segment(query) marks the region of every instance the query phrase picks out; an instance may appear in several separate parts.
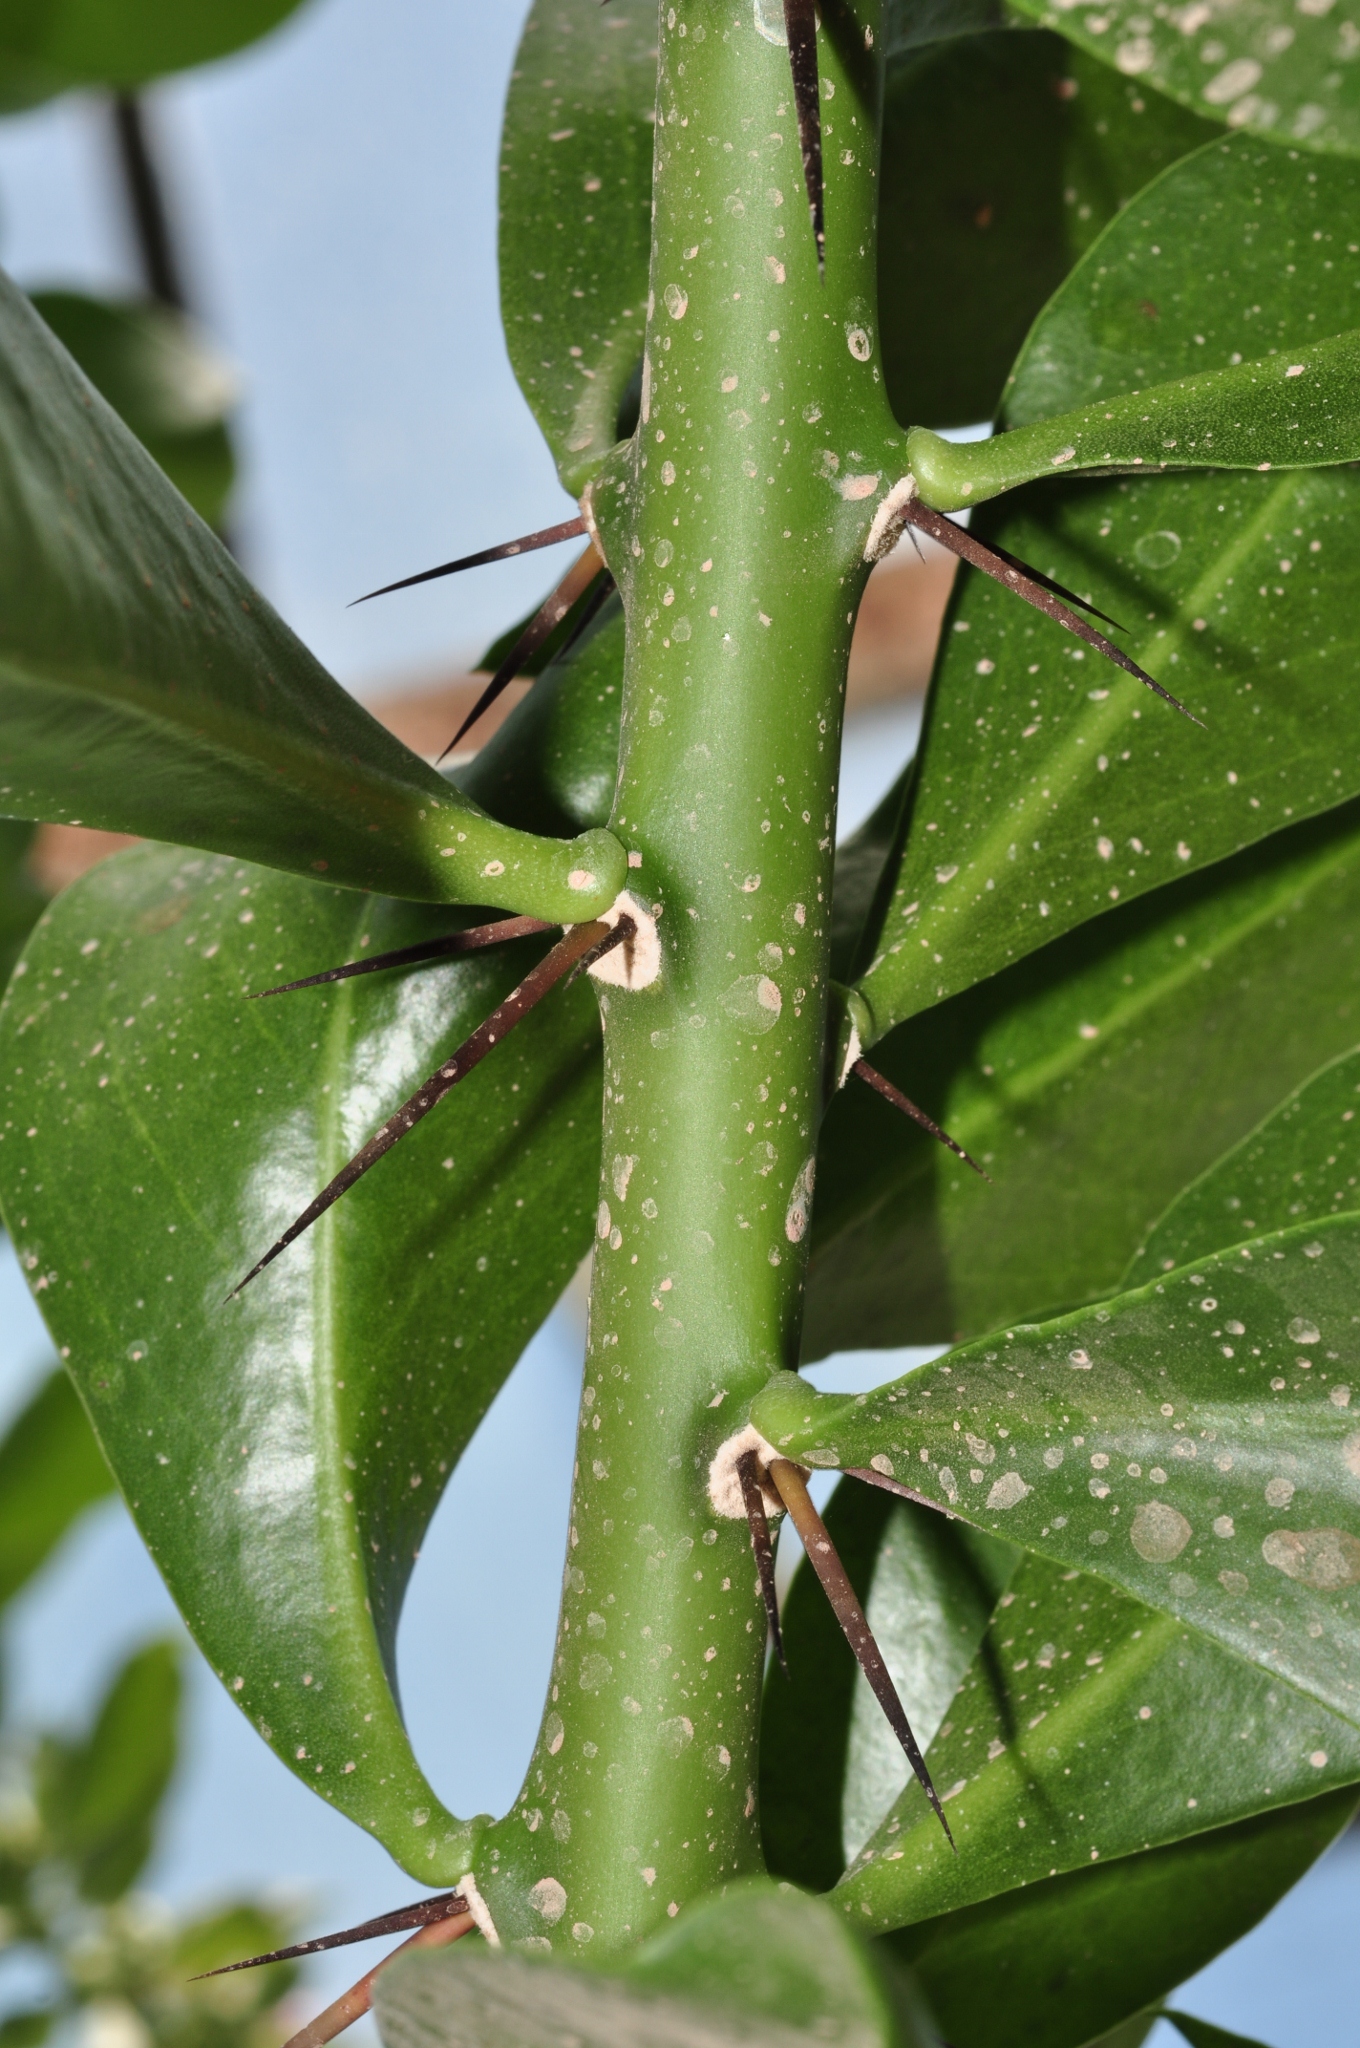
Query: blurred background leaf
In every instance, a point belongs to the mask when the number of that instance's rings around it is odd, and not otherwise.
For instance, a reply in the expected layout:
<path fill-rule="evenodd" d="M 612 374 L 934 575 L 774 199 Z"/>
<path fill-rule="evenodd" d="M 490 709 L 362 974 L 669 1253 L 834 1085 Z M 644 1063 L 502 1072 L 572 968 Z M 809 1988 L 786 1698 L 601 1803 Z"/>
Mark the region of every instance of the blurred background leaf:
<path fill-rule="evenodd" d="M 220 530 L 235 473 L 227 422 L 238 391 L 233 372 L 187 315 L 170 306 L 147 300 L 101 300 L 82 293 L 57 290 L 33 293 L 32 302 L 44 321 L 202 519 Z"/>
<path fill-rule="evenodd" d="M 46 1379 L 10 1427 L 0 1447 L 0 1605 L 6 1604 L 34 1573 L 84 1510 L 113 1491 L 113 1481 L 73 1385 L 64 1369 L 59 1367 Z"/>

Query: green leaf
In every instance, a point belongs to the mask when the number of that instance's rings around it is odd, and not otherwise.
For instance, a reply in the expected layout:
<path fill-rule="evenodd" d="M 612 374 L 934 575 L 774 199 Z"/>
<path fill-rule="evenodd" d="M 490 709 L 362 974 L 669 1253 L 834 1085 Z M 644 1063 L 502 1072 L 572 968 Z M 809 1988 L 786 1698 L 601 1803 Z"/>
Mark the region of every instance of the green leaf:
<path fill-rule="evenodd" d="M 76 822 L 210 847 L 358 888 L 378 887 L 420 899 L 489 901 L 551 917 L 579 919 L 611 903 L 627 871 L 623 851 L 603 832 L 570 846 L 498 827 L 381 727 L 312 659 L 185 505 L 128 430 L 94 392 L 13 285 L 0 279 L 0 805 L 13 815 Z"/>
<path fill-rule="evenodd" d="M 924 428 L 911 429 L 906 453 L 922 502 L 941 510 L 956 511 L 1067 467 L 1071 471 L 1130 472 L 1144 465 L 1161 469 L 1265 470 L 1315 467 L 1353 461 L 1360 455 L 1360 329 L 1290 350 L 1296 361 L 1276 355 L 1168 383 L 1155 384 L 979 443 L 952 444 Z"/>
<path fill-rule="evenodd" d="M 67 1373 L 59 1368 L 51 1374 L 10 1427 L 0 1447 L 0 1605 L 7 1603 L 35 1572 L 86 1508 L 113 1491 L 113 1481 Z"/>
<path fill-rule="evenodd" d="M 927 1754 L 931 1775 L 947 1807 L 956 1854 L 913 1779 L 873 1832 L 837 1888 L 835 1900 L 860 1931 L 885 1932 L 1065 1872 L 1123 1858 L 1360 1781 L 1360 1730 L 1177 1621 L 1094 1577 L 1030 1556 L 1015 1573 Z"/>
<path fill-rule="evenodd" d="M 36 827 L 26 821 L 0 818 L 0 988 L 7 981 L 24 942 L 46 899 L 29 870 L 28 863 Z"/>
<path fill-rule="evenodd" d="M 178 0 L 122 0 L 112 9 L 102 0 L 9 0 L 0 13 L 0 53 L 68 84 L 106 84 L 127 87 L 225 55 L 263 36 L 296 10 L 300 0 L 196 0 L 188 8 Z"/>
<path fill-rule="evenodd" d="M 1136 85 L 1048 33 L 964 35 L 953 3 L 919 24 L 951 39 L 924 38 L 907 61 L 897 61 L 890 41 L 883 133 L 879 324 L 888 394 L 898 419 L 940 425 L 971 423 L 994 415 L 1006 376 L 1032 322 L 1071 266 L 1113 214 L 1160 171 L 1218 131 L 1158 94 L 1141 95 Z M 950 307 L 947 320 L 928 309 Z"/>
<path fill-rule="evenodd" d="M 915 50 L 939 42 L 1009 25 L 1002 0 L 887 0 L 885 34 L 886 54 L 889 65 Z"/>
<path fill-rule="evenodd" d="M 790 1675 L 772 1666 L 767 1679 L 761 1722 L 761 1815 L 767 1863 L 774 1872 L 812 1889 L 829 1890 L 889 1810 L 910 1774 L 908 1764 L 859 1670 L 819 1583 L 803 1561 L 789 1589 L 781 1619 Z M 828 1529 L 859 1596 L 922 1750 L 929 1748 L 988 1624 L 993 1606 L 1021 1559 L 1018 1550 L 852 1480 L 838 1486 L 824 1514 Z"/>
<path fill-rule="evenodd" d="M 483 2048 L 545 2048 L 566 2034 L 586 2048 L 609 2048 L 623 2040 L 645 2040 L 663 2048 L 750 2044 L 750 2048 L 791 2048 L 799 2041 L 830 2042 L 844 2048 L 925 2048 L 935 2037 L 914 2010 L 909 1990 L 854 1936 L 827 1904 L 757 1877 L 689 1906 L 674 1926 L 652 1937 L 605 1974 L 525 1954 L 496 1954 L 469 1943 L 441 1952 L 415 1952 L 384 1970 L 375 1989 L 375 2007 L 385 2048 L 450 2048 L 473 2039 Z M 535 1949 L 553 1946 L 548 1936 L 531 1937 Z"/>
<path fill-rule="evenodd" d="M 34 308 L 102 395 L 147 448 L 181 494 L 208 524 L 219 528 L 234 479 L 234 463 L 226 422 L 237 395 L 234 375 L 185 315 L 155 301 L 97 299 L 73 292 L 51 291 L 32 294 Z"/>
<path fill-rule="evenodd" d="M 55 2011 L 37 2009 L 30 2011 L 9 2014 L 0 2025 L 0 2048 L 39 2048 L 48 2038 L 57 2019 Z"/>
<path fill-rule="evenodd" d="M 1355 1810 L 1354 1793 L 1340 1792 L 1110 1864 L 1100 1863 L 903 1930 L 883 1944 L 910 1965 L 953 2048 L 1080 2048 L 1153 2004 L 1255 1925 L 1345 1827 Z M 1118 2048 L 1134 2048 L 1121 2032 Z"/>
<path fill-rule="evenodd" d="M 557 462 L 565 486 L 577 495 L 620 434 L 620 412 L 642 352 L 648 294 L 653 116 L 656 89 L 657 15 L 652 0 L 618 0 L 605 12 L 592 0 L 537 0 L 529 13 L 507 100 L 502 138 L 500 267 L 502 313 L 512 368 Z"/>
<path fill-rule="evenodd" d="M 1360 1029 L 1360 956 L 1348 937 L 1360 916 L 1360 817 L 1352 805 L 1286 830 L 1229 861 L 1135 900 L 900 1028 L 874 1049 L 873 1061 L 987 1167 L 989 1186 L 853 1079 L 835 1097 L 821 1132 L 803 1357 L 808 1360 L 845 1346 L 949 1341 L 1112 1292 L 1165 1205 L 1324 1061 L 1353 1046 Z M 1293 1221 L 1286 1213 L 1249 1208 L 1259 1230 Z M 1224 1240 L 1216 1222 L 1195 1253 Z"/>
<path fill-rule="evenodd" d="M 1135 0 L 1116 0 L 1093 15 L 1074 11 L 1067 0 L 1013 0 L 1018 12 L 1062 33 L 1123 74 L 1160 89 L 1200 114 L 1313 150 L 1360 154 L 1360 82 L 1353 61 L 1360 46 L 1353 23 L 1315 5 L 1306 10 L 1287 0 L 1253 0 L 1214 10 L 1167 10 L 1159 17 Z"/>
<path fill-rule="evenodd" d="M 88 1741 L 61 1751 L 50 1745 L 42 1797 L 43 1815 L 58 1854 L 76 1863 L 84 1896 L 105 1902 L 121 1896 L 136 1878 L 151 1850 L 155 1817 L 175 1766 L 181 1686 L 178 1649 L 171 1642 L 156 1642 L 131 1657 L 114 1680 L 100 1708 Z"/>
<path fill-rule="evenodd" d="M 1130 1264 L 1124 1285 L 1137 1286 L 1160 1273 L 1188 1263 L 1231 1238 L 1247 1238 L 1360 1206 L 1356 1169 L 1360 1169 L 1360 1143 L 1352 1132 L 1360 1089 L 1360 1054 L 1351 1053 L 1334 1061 L 1286 1099 L 1268 1118 L 1182 1193 L 1156 1225 Z"/>
<path fill-rule="evenodd" d="M 1183 1621 L 1359 1726 L 1360 1603 L 1347 1589 L 1360 1582 L 1360 1431 L 1348 1409 L 1358 1352 L 1351 1309 L 1360 1275 L 1360 1217 L 1350 1214 L 1255 1239 L 1091 1309 L 1041 1325 L 1023 1325 L 957 1350 L 949 1360 L 860 1397 L 817 1396 L 792 1374 L 776 1375 L 751 1408 L 756 1428 L 788 1455 L 813 1465 L 863 1465 L 884 1457 L 921 1492 L 975 1524 L 1066 1565 L 1091 1571 Z M 972 1453 L 970 1433 L 994 1456 Z"/>
<path fill-rule="evenodd" d="M 1278 354 L 1294 360 L 1297 351 L 1325 336 L 1347 333 L 1355 326 L 1356 264 L 1336 224 L 1350 218 L 1360 197 L 1360 165 L 1313 161 L 1238 137 L 1199 150 L 1152 183 L 1109 229 L 1049 303 L 1021 351 L 1003 399 L 1006 428 L 1023 428 L 1102 397 Z"/>
<path fill-rule="evenodd" d="M 0 1194 L 16 1245 L 143 1535 L 209 1662 L 288 1766 L 432 1883 L 461 1878 L 470 1841 L 436 1802 L 411 1755 L 392 1691 L 394 1640 L 406 1578 L 448 1474 L 524 1345 L 570 1277 L 591 1239 L 599 1124 L 598 1016 L 590 983 L 559 990 L 237 1301 L 223 1297 L 311 1196 L 517 982 L 543 941 L 250 1003 L 245 993 L 448 930 L 448 916 L 174 849 L 137 849 L 102 864 L 61 896 L 37 929 L 0 1025 L 4 1083 Z"/>
<path fill-rule="evenodd" d="M 1200 2019 L 1169 2010 L 1165 2015 L 1193 2048 L 1263 2048 L 1259 2042 L 1221 2028 Z"/>
<path fill-rule="evenodd" d="M 1265 475 L 1194 475 L 1033 485 L 977 515 L 973 528 L 1130 623 L 1126 650 L 1207 723 L 1199 730 L 987 578 L 966 571 L 950 612 L 873 962 L 861 983 L 873 1036 L 1095 915 L 1357 792 L 1353 752 L 1336 742 L 1355 630 L 1356 482 L 1349 469 Z M 1287 367 L 1300 336 L 1339 331 L 1354 320 L 1350 263 L 1334 224 L 1355 208 L 1355 166 L 1298 158 L 1237 137 L 1178 164 L 1118 217 L 1041 316 L 1017 368 L 1006 417 L 1018 423 L 1157 381 L 1278 349 Z"/>

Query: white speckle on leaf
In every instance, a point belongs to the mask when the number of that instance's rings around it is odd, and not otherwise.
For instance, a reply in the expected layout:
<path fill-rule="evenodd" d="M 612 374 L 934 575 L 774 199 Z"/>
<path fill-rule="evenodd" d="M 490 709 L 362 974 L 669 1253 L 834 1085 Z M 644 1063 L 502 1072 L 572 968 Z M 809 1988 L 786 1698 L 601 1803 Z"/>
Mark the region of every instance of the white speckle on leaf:
<path fill-rule="evenodd" d="M 992 1510 L 1009 1510 L 1021 1502 L 1032 1490 L 1023 1480 L 1018 1472 L 1011 1470 L 1001 1475 L 993 1484 L 987 1496 L 986 1507 Z"/>
<path fill-rule="evenodd" d="M 1148 1562 L 1163 1563 L 1172 1561 L 1185 1547 L 1193 1533 L 1192 1526 L 1181 1513 L 1162 1500 L 1139 1505 L 1136 1509 L 1130 1531 L 1130 1540 L 1137 1553 Z"/>
<path fill-rule="evenodd" d="M 553 1925 L 560 1921 L 566 1910 L 567 1894 L 561 1883 L 553 1877 L 545 1877 L 537 1882 L 528 1893 L 529 1903 L 533 1909 L 546 1924 Z"/>
<path fill-rule="evenodd" d="M 1305 1531 L 1277 1530 L 1267 1536 L 1262 1545 L 1262 1554 L 1266 1562 L 1292 1579 L 1321 1591 L 1331 1591 L 1360 1580 L 1360 1540 L 1338 1529 L 1325 1528 Z"/>

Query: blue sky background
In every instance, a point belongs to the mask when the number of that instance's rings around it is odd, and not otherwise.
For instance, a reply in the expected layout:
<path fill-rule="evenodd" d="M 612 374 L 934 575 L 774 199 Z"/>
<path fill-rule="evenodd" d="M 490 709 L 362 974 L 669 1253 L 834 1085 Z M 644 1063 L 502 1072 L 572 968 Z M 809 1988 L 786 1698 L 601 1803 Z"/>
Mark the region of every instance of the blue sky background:
<path fill-rule="evenodd" d="M 567 504 L 504 357 L 495 290 L 495 172 L 499 106 L 525 7 L 522 0 L 316 0 L 262 47 L 162 89 L 154 102 L 195 298 L 244 379 L 238 434 L 246 472 L 234 519 L 248 567 L 283 613 L 344 682 L 363 687 L 463 664 L 542 591 L 545 567 L 524 561 L 348 613 L 346 600 L 381 581 L 561 516 Z M 403 1692 L 415 1743 L 441 1796 L 463 1813 L 508 1806 L 531 1747 L 551 1655 L 581 1358 L 581 1329 L 567 1306 L 537 1336 L 453 1479 L 415 1574 L 400 1643 Z M 196 1659 L 188 1720 L 189 1752 L 149 1881 L 178 1904 L 245 1887 L 279 1886 L 305 1898 L 308 1928 L 339 1925 L 404 1901 L 414 1889 L 379 1849 L 328 1809 L 277 1763 Z M 120 1506 L 92 1513 L 13 1611 L 5 1650 L 11 1710 L 33 1721 L 78 1717 L 122 1653 L 175 1622 L 172 1607 Z M 1360 1848 L 1343 1845 L 1263 1925 L 1183 1994 L 1187 2008 L 1283 2048 L 1347 2040 L 1360 2004 Z M 0 125 L 0 260 L 21 282 L 121 289 L 137 283 L 99 104 L 77 98 Z M 866 813 L 913 744 L 913 713 L 899 706 L 860 718 L 847 739 L 844 826 Z M 0 1256 L 0 1416 L 12 1412 L 51 1353 L 8 1248 Z M 878 1353 L 829 1362 L 814 1375 L 822 1385 L 866 1386 L 902 1368 L 902 1358 Z M 313 1970 L 317 2004 L 367 1967 L 373 1952 L 356 1949 Z M 512 1442 L 525 1510 L 506 1523 L 500 1474 Z M 478 1532 L 472 1573 L 454 1567 L 469 1532 Z"/>

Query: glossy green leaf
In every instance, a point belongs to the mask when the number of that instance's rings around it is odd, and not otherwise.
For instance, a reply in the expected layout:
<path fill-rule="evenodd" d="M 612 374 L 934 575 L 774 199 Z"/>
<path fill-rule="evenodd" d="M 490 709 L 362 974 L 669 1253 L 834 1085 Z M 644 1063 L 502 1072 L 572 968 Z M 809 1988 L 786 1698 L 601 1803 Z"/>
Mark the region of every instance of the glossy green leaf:
<path fill-rule="evenodd" d="M 112 8 L 103 0 L 7 0 L 0 12 L 0 54 L 40 74 L 52 74 L 53 82 L 134 86 L 157 76 L 215 59 L 258 39 L 296 10 L 300 0 L 194 0 L 190 7 L 177 0 L 121 0 Z"/>
<path fill-rule="evenodd" d="M 570 491 L 579 492 L 619 436 L 619 414 L 642 352 L 648 292 L 653 115 L 656 89 L 657 19 L 653 0 L 617 0 L 605 11 L 592 0 L 538 0 L 530 10 L 512 78 L 502 135 L 500 264 L 502 312 L 511 364 Z"/>
<path fill-rule="evenodd" d="M 953 2048 L 1079 2048 L 1158 2001 L 1256 1924 L 1348 1823 L 1355 1809 L 1354 1792 L 1345 1791 L 1187 1839 L 1171 1847 L 1057 1877 L 887 1936 L 884 1946 L 910 1964 Z"/>
<path fill-rule="evenodd" d="M 0 805 L 13 815 L 75 822 L 210 847 L 357 888 L 379 887 L 418 899 L 490 901 L 556 919 L 588 915 L 612 901 L 627 870 L 622 849 L 602 832 L 575 846 L 513 833 L 493 823 L 383 729 L 314 661 L 181 500 L 136 440 L 95 393 L 13 285 L 0 280 Z"/>
<path fill-rule="evenodd" d="M 1114 213 L 1159 172 L 1218 131 L 1157 93 L 1143 95 L 1134 84 L 1049 33 L 961 34 L 961 8 L 952 4 L 931 11 L 909 59 L 893 62 L 898 47 L 891 39 L 884 119 L 878 324 L 889 396 L 898 419 L 937 427 L 992 418 L 1008 373 L 1031 323 L 1072 265 Z"/>
<path fill-rule="evenodd" d="M 1343 227 L 1360 201 L 1360 167 L 1346 162 L 1319 162 L 1237 137 L 1195 152 L 1146 188 L 1054 296 L 1021 352 L 1003 398 L 1006 428 L 1022 428 L 1106 396 L 1282 354 L 1288 358 L 1321 338 L 1353 331 L 1360 302 L 1360 251 L 1350 249 Z"/>
<path fill-rule="evenodd" d="M 1165 2015 L 1193 2048 L 1262 2048 L 1262 2044 L 1192 2016 L 1172 2011 Z"/>
<path fill-rule="evenodd" d="M 956 586 L 875 958 L 861 984 L 874 1034 L 1033 950 L 1060 932 L 1356 792 L 1355 753 L 1342 743 L 1358 599 L 1352 531 L 1360 517 L 1353 473 L 1334 468 L 1269 475 L 1194 475 L 1034 485 L 979 513 L 974 528 L 1128 623 L 1126 650 L 1206 723 L 1201 730 L 987 578 L 967 572 Z M 1006 417 L 1017 424 L 1241 355 L 1246 360 L 1352 324 L 1360 267 L 1335 226 L 1355 205 L 1355 167 L 1289 156 L 1239 137 L 1177 164 L 1113 222 L 1040 317 L 1015 374 Z"/>
<path fill-rule="evenodd" d="M 52 1373 L 13 1423 L 0 1446 L 0 1606 L 9 1600 L 31 1577 L 86 1508 L 113 1491 L 113 1480 L 69 1377 L 61 1368 Z"/>
<path fill-rule="evenodd" d="M 1157 1224 L 1131 1262 L 1124 1284 L 1134 1286 L 1183 1264 L 1232 1238 L 1248 1238 L 1310 1219 L 1360 1208 L 1360 1134 L 1353 1132 L 1360 1095 L 1360 1054 L 1351 1053 L 1334 1061 L 1286 1099 L 1274 1113 L 1183 1192 Z"/>
<path fill-rule="evenodd" d="M 885 12 L 885 34 L 886 52 L 889 65 L 920 48 L 942 41 L 1008 25 L 1006 10 L 1001 0 L 888 0 Z"/>
<path fill-rule="evenodd" d="M 0 1194 L 16 1245 L 146 1541 L 209 1661 L 279 1755 L 317 1791 L 378 1835 L 401 1862 L 436 1883 L 460 1878 L 470 1842 L 432 1796 L 410 1752 L 391 1689 L 397 1616 L 413 1560 L 448 1473 L 523 1346 L 589 1245 L 599 1124 L 598 1020 L 591 986 L 560 989 L 324 1218 L 233 1302 L 223 1298 L 287 1222 L 524 973 L 543 941 L 249 1003 L 246 992 L 447 931 L 448 916 L 175 849 L 137 849 L 102 865 L 63 894 L 38 928 L 0 1024 L 4 1093 Z"/>
<path fill-rule="evenodd" d="M 1099 1861 L 1123 1858 L 1360 1781 L 1360 1730 L 1166 1614 L 1148 1607 L 1096 1577 L 1029 1556 L 1012 1578 L 976 1656 L 926 1756 L 958 1846 L 954 1853 L 914 1780 L 869 1838 L 837 1888 L 836 1901 L 857 1927 L 886 1931 Z"/>
<path fill-rule="evenodd" d="M 792 2048 L 798 2042 L 820 2041 L 834 2048 L 925 2048 L 935 2037 L 913 2006 L 910 1992 L 826 1904 L 764 1879 L 749 1879 L 689 1907 L 676 1925 L 647 1940 L 607 1974 L 524 1954 L 496 1954 L 469 1943 L 441 1952 L 413 1953 L 381 1973 L 374 2001 L 385 2048 L 459 2048 L 473 2040 L 482 2048 L 548 2048 L 566 2035 L 586 2048 L 609 2048 L 623 2040 L 645 2040 L 662 2048 L 738 2048 Z M 534 1946 L 553 1947 L 550 1937 L 539 1936 Z"/>
<path fill-rule="evenodd" d="M 237 395 L 233 373 L 184 314 L 154 301 L 98 299 L 74 292 L 51 291 L 32 294 L 34 308 L 107 401 L 142 442 L 184 498 L 209 525 L 220 527 L 234 477 L 234 463 L 226 422 Z"/>
<path fill-rule="evenodd" d="M 752 1419 L 766 1437 L 793 1457 L 817 1465 L 865 1465 L 878 1455 L 943 1507 L 1065 1565 L 1091 1571 L 1171 1614 L 1360 1726 L 1360 1539 L 1360 1433 L 1348 1404 L 1360 1353 L 1352 1310 L 1360 1269 L 1360 1218 L 1349 1213 L 1250 1241 L 1091 1309 L 1041 1325 L 1021 1325 L 958 1350 L 949 1360 L 860 1397 L 815 1396 L 795 1375 L 777 1375 L 753 1404 Z"/>
<path fill-rule="evenodd" d="M 767 1680 L 761 1723 L 761 1814 L 767 1863 L 775 1873 L 818 1891 L 831 1887 L 893 1805 L 911 1770 L 857 1666 L 819 1582 L 803 1561 L 789 1589 L 781 1614 L 789 1676 L 772 1664 Z M 852 1480 L 839 1485 L 824 1514 L 828 1529 L 863 1605 L 921 1748 L 929 1748 L 987 1627 L 995 1603 L 1020 1560 L 1014 1548 Z"/>
<path fill-rule="evenodd" d="M 906 455 L 924 504 L 954 512 L 1066 467 L 1072 471 L 1128 472 L 1145 465 L 1162 469 L 1276 470 L 1352 462 L 1360 455 L 1360 329 L 1291 350 L 1296 361 L 1277 355 L 1120 395 L 980 443 L 954 445 L 926 429 L 911 430 Z"/>
<path fill-rule="evenodd" d="M 28 864 L 36 827 L 26 821 L 0 818 L 0 988 L 7 981 L 24 942 L 46 899 L 31 873 Z"/>
<path fill-rule="evenodd" d="M 1360 1038 L 1360 819 L 1353 805 L 1293 827 L 1224 863 L 1134 901 L 896 1030 L 874 1050 L 873 1061 L 986 1166 L 989 1186 L 853 1079 L 836 1096 L 821 1132 L 804 1354 L 810 1360 L 840 1347 L 954 1340 L 1112 1292 L 1164 1207 L 1297 1084 Z M 1261 1229 L 1293 1219 L 1252 1209 Z M 1217 1227 L 1195 1252 L 1225 1241 Z"/>
<path fill-rule="evenodd" d="M 57 1853 L 77 1865 L 83 1895 L 103 1902 L 123 1895 L 151 1854 L 153 1821 L 175 1766 L 181 1688 L 179 1653 L 171 1642 L 157 1642 L 134 1655 L 119 1672 L 100 1706 L 91 1734 L 84 1743 L 60 1744 L 49 1738 L 42 1767 L 42 1813 Z"/>
<path fill-rule="evenodd" d="M 1360 50 L 1360 30 L 1317 0 L 1233 0 L 1233 5 L 1152 10 L 1133 0 L 1116 0 L 1094 12 L 1079 11 L 1074 0 L 1014 0 L 1017 11 L 1067 36 L 1123 74 L 1161 90 L 1204 115 L 1312 150 L 1360 154 L 1360 79 L 1353 61 Z"/>

